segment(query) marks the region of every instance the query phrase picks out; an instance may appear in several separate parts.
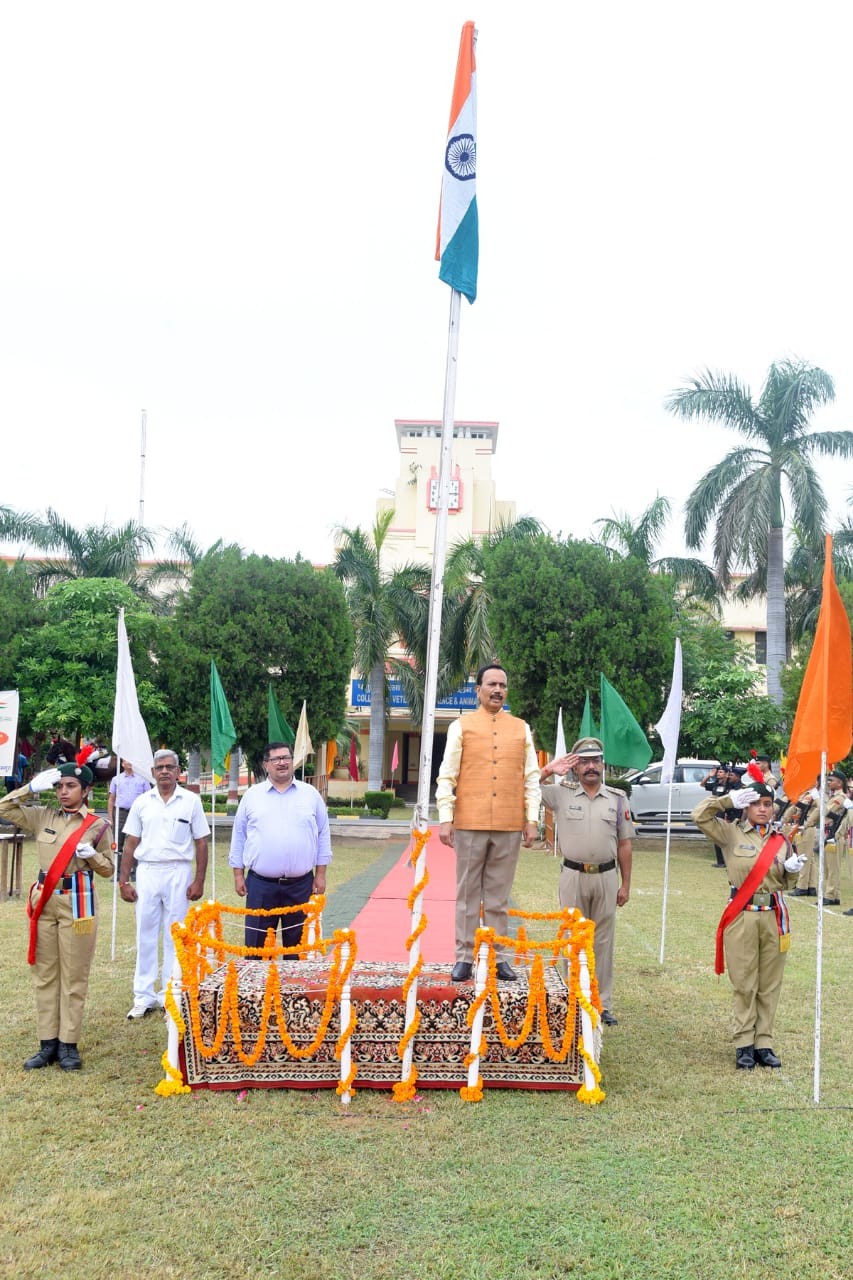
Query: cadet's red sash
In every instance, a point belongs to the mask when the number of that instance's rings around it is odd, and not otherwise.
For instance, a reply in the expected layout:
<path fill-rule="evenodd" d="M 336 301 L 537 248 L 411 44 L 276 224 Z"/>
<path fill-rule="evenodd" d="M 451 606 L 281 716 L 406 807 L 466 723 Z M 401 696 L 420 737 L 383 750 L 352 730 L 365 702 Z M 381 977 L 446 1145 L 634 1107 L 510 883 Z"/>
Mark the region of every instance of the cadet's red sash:
<path fill-rule="evenodd" d="M 746 879 L 725 908 L 718 925 L 716 936 L 715 973 L 720 976 L 725 970 L 723 936 L 726 928 L 741 912 L 763 880 L 779 849 L 785 845 L 786 841 L 783 835 L 776 833 L 769 838 L 761 850 L 757 859 Z"/>
<path fill-rule="evenodd" d="M 60 849 L 45 875 L 41 894 L 35 906 L 31 906 L 31 893 L 27 899 L 27 913 L 30 923 L 30 931 L 27 964 L 34 965 L 36 956 L 37 932 L 37 923 L 46 901 L 54 891 L 72 858 L 84 832 L 98 820 L 97 814 L 89 813 L 78 828 L 70 834 Z"/>

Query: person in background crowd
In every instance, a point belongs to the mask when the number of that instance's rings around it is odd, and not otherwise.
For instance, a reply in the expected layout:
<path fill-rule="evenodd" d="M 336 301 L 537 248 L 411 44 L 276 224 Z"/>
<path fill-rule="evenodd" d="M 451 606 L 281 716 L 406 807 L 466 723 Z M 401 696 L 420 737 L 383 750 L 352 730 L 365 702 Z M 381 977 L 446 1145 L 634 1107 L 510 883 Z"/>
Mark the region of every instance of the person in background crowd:
<path fill-rule="evenodd" d="M 124 827 L 133 802 L 151 788 L 151 784 L 145 777 L 135 772 L 133 764 L 127 760 L 122 760 L 121 773 L 111 779 L 109 786 L 108 805 L 108 816 L 116 836 L 118 853 L 122 854 L 124 846 Z"/>

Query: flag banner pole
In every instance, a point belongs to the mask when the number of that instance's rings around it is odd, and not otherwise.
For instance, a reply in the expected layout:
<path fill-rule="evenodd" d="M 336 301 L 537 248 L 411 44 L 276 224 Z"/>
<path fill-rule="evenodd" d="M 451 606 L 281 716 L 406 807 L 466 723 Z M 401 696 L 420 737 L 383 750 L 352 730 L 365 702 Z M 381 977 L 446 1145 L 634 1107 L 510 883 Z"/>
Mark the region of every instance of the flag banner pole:
<path fill-rule="evenodd" d="M 439 654 L 447 541 L 447 530 L 455 401 L 461 295 L 457 289 L 451 289 L 440 460 L 438 504 L 431 581 L 427 649 L 425 669 L 424 714 L 422 726 L 417 798 L 412 831 L 426 832 L 429 828 L 429 807 Z M 418 931 L 422 913 L 423 889 L 416 896 L 412 906 L 411 929 L 414 940 L 409 952 L 409 976 L 420 964 L 420 937 Z M 417 978 L 410 983 L 407 995 L 406 1026 L 410 1026 L 417 1010 Z M 404 1051 L 402 1079 L 407 1081 L 411 1072 L 415 1037 L 410 1037 Z M 426 845 L 413 869 L 414 882 L 424 884 L 426 877 Z"/>
<path fill-rule="evenodd" d="M 671 777 L 668 788 L 667 824 L 666 832 L 662 911 L 661 934 L 661 941 L 659 959 L 660 965 L 664 963 L 666 923 L 670 858 L 671 828 L 672 794 L 673 782 Z"/>
<path fill-rule="evenodd" d="M 814 1049 L 814 1078 L 813 1099 L 816 1104 L 820 1101 L 821 1046 L 822 1012 L 822 978 L 823 924 L 824 912 L 823 908 L 825 857 L 825 836 L 824 831 L 827 754 L 824 750 L 821 755 L 820 798 L 818 827 L 819 835 L 818 854 L 817 921 Z"/>
<path fill-rule="evenodd" d="M 119 842 L 118 830 L 113 832 L 116 855 L 116 861 L 113 879 L 112 910 L 111 941 L 111 961 L 115 961 L 116 945 L 118 885 L 120 871 L 121 855 L 118 848 Z M 119 821 L 120 813 L 118 801 L 118 782 L 121 766 L 121 757 L 116 753 L 116 772 L 115 777 L 116 783 L 115 812 Z"/>
<path fill-rule="evenodd" d="M 211 819 L 212 841 L 211 872 L 211 894 L 213 901 L 216 901 L 216 777 L 215 770 L 212 765 L 211 776 Z"/>

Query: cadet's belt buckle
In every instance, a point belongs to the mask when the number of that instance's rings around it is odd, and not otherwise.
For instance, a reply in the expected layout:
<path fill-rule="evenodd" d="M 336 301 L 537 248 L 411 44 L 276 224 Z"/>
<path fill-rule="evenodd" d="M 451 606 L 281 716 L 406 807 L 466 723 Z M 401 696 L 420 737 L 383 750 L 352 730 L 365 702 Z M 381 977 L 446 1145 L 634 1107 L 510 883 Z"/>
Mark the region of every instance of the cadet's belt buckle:
<path fill-rule="evenodd" d="M 583 872 L 590 874 L 596 874 L 599 872 L 599 868 L 598 864 L 583 863 Z"/>

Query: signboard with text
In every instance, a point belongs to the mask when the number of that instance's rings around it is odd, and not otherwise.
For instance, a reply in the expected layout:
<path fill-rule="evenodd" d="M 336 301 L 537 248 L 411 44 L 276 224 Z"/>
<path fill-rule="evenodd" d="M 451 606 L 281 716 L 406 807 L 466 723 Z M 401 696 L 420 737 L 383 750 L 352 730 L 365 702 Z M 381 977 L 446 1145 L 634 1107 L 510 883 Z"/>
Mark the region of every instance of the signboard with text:
<path fill-rule="evenodd" d="M 473 679 L 462 688 L 449 697 L 436 702 L 436 710 L 461 711 L 476 710 L 478 704 Z M 392 709 L 410 710 L 400 681 L 394 677 L 388 679 L 388 707 Z M 355 677 L 352 681 L 351 704 L 355 707 L 370 707 L 370 693 L 368 683 Z"/>

